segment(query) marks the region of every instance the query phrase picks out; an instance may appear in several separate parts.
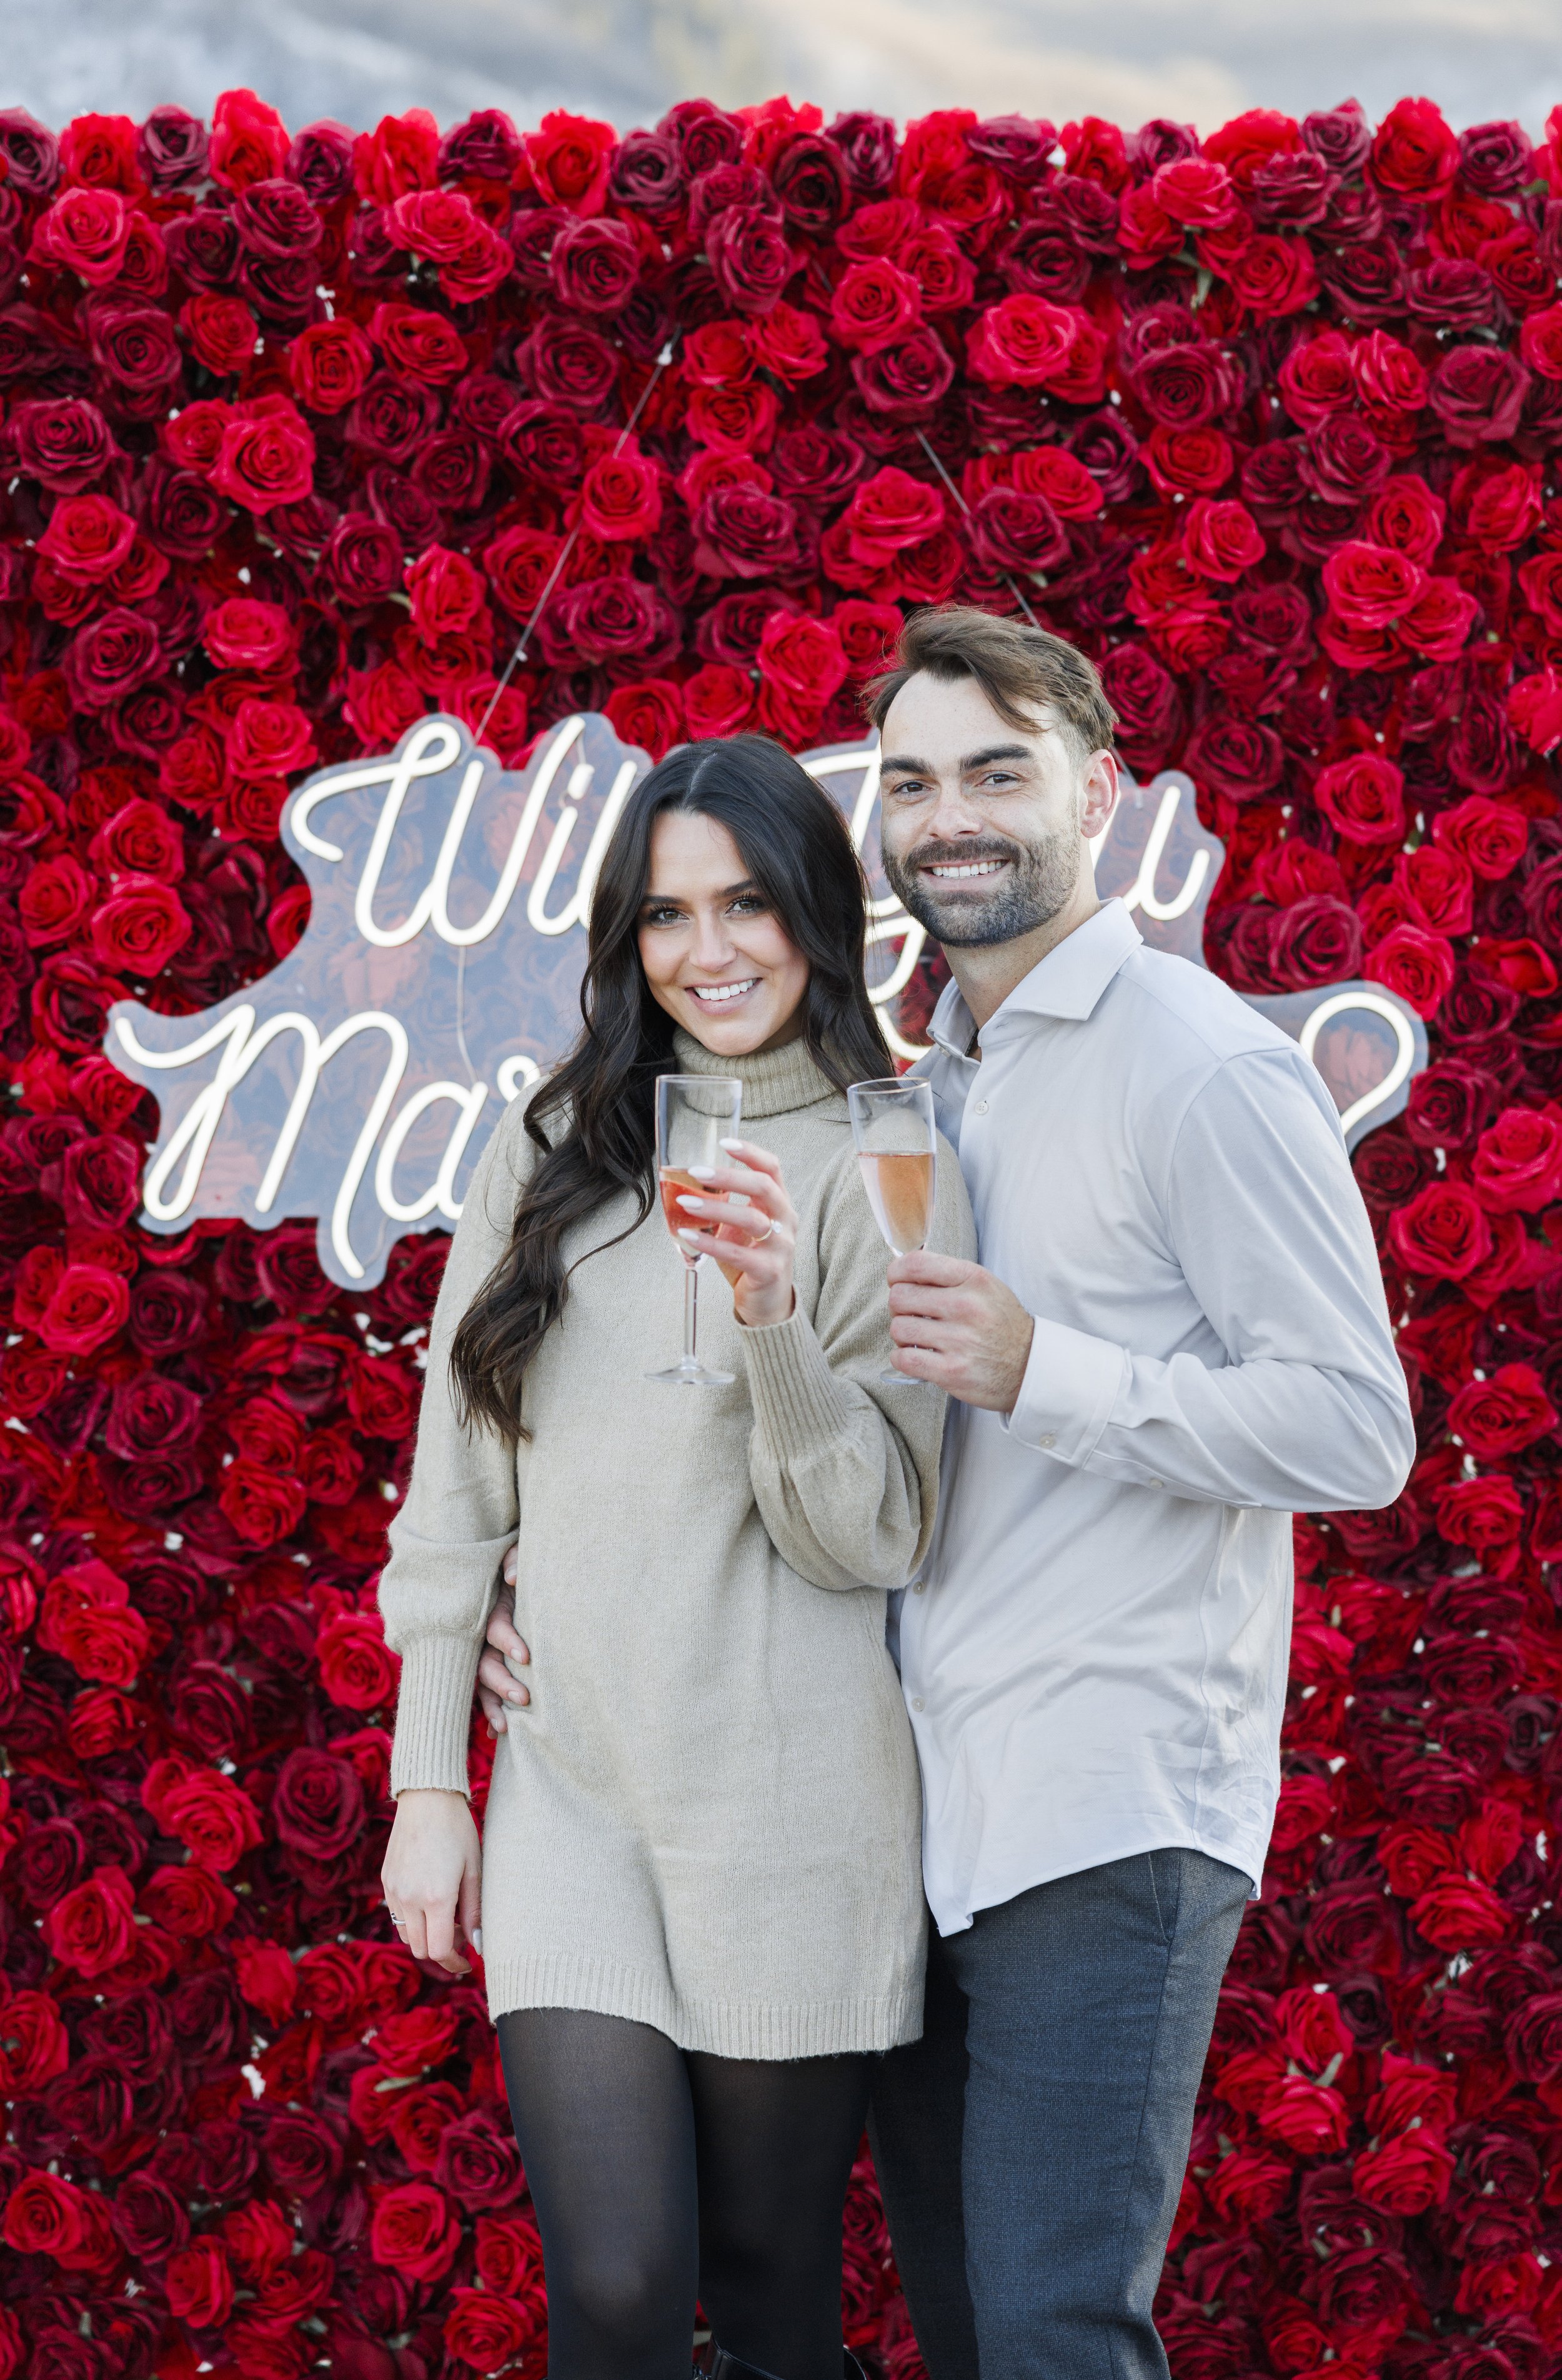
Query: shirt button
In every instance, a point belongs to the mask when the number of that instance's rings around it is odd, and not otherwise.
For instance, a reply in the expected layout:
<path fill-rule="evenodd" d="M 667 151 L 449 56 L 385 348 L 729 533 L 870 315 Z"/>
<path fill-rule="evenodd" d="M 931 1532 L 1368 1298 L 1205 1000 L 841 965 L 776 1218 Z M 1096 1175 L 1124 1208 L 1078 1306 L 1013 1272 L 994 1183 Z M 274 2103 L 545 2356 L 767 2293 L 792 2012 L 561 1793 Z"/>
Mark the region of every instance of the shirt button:
<path fill-rule="evenodd" d="M 918 1696 L 913 1698 L 912 1707 L 919 1712 L 922 1711 L 924 1707 L 923 1697 Z"/>
<path fill-rule="evenodd" d="M 1054 1434 L 1048 1433 L 1042 1436 L 1037 1442 L 1041 1450 L 1050 1450 L 1055 1447 L 1056 1441 Z"/>
<path fill-rule="evenodd" d="M 925 1592 L 925 1582 L 919 1581 L 914 1584 L 913 1588 L 913 1592 L 920 1595 Z"/>
<path fill-rule="evenodd" d="M 978 1101 L 975 1106 L 974 1112 L 979 1115 L 984 1115 L 988 1111 L 988 1101 L 984 1099 Z"/>
<path fill-rule="evenodd" d="M 1161 1478 L 1152 1477 L 1147 1483 L 1149 1487 L 1154 1489 L 1164 1488 L 1165 1483 Z"/>

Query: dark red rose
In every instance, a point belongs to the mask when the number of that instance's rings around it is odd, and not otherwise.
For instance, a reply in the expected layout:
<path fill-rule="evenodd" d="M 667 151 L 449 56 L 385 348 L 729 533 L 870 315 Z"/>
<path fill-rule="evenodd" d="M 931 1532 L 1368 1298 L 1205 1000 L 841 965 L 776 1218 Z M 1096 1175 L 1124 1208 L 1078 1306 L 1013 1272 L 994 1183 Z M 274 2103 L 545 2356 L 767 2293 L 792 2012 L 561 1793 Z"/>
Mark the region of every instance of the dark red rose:
<path fill-rule="evenodd" d="M 698 565 L 717 577 L 763 578 L 793 566 L 799 559 L 798 516 L 791 503 L 750 484 L 714 488 L 700 505 L 693 521 Z"/>
<path fill-rule="evenodd" d="M 726 303 L 741 315 L 756 316 L 767 313 L 780 297 L 796 264 L 782 226 L 766 209 L 753 204 L 725 207 L 704 228 L 706 254 L 718 288 Z"/>
<path fill-rule="evenodd" d="M 320 1860 L 341 1857 L 358 1839 L 364 1822 L 363 1793 L 358 1775 L 349 1764 L 325 1753 L 300 1749 L 290 1753 L 279 1769 L 271 1806 L 272 1819 L 279 1840 Z"/>
<path fill-rule="evenodd" d="M 546 314 L 523 349 L 526 365 L 536 396 L 546 403 L 566 406 L 588 417 L 602 409 L 617 382 L 618 354 L 602 335 L 584 323 Z"/>
<path fill-rule="evenodd" d="M 1505 349 L 1489 346 L 1460 346 L 1446 351 L 1431 378 L 1430 403 L 1451 445 L 1468 447 L 1512 437 L 1519 421 L 1531 377 L 1520 363 Z"/>
<path fill-rule="evenodd" d="M 524 2192 L 525 2181 L 513 2134 L 507 2124 L 502 2129 L 486 2109 L 476 2109 L 444 2130 L 433 2178 L 462 2208 L 473 2213 L 502 2208 L 514 2203 Z"/>
<path fill-rule="evenodd" d="M 976 557 L 995 571 L 1038 572 L 1055 568 L 1067 558 L 1069 549 L 1067 532 L 1045 497 L 1013 486 L 997 485 L 980 497 L 968 517 L 967 528 Z"/>
<path fill-rule="evenodd" d="M 554 289 L 562 304 L 592 314 L 616 314 L 626 305 L 640 276 L 642 251 L 627 225 L 604 216 L 586 220 L 567 218 L 552 246 L 549 269 Z"/>
<path fill-rule="evenodd" d="M 1315 894 L 1302 897 L 1281 911 L 1270 928 L 1271 964 L 1275 979 L 1284 989 L 1297 990 L 1348 979 L 1361 972 L 1363 944 L 1360 920 L 1350 905 L 1328 895 Z"/>
<path fill-rule="evenodd" d="M 830 137 L 842 153 L 852 189 L 859 199 L 869 199 L 889 188 L 895 169 L 896 136 L 893 121 L 883 116 L 861 111 L 837 115 L 828 128 Z"/>
<path fill-rule="evenodd" d="M 96 407 L 79 397 L 29 401 L 18 407 L 9 422 L 19 469 L 59 495 L 78 494 L 103 476 L 116 458 L 116 449 L 105 420 Z"/>
<path fill-rule="evenodd" d="M 1254 799 L 1278 783 L 1284 764 L 1284 751 L 1275 732 L 1262 723 L 1218 712 L 1210 714 L 1192 733 L 1185 748 L 1184 762 L 1195 783 L 1239 801 Z"/>

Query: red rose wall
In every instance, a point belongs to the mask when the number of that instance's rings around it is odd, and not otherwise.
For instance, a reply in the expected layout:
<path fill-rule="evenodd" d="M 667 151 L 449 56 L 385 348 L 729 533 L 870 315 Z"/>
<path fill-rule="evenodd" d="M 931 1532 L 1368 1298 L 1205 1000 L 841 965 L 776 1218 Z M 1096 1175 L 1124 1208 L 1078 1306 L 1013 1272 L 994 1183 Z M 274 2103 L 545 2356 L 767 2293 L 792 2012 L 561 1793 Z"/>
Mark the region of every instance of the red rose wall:
<path fill-rule="evenodd" d="M 1295 1668 L 1275 1853 L 1225 1991 L 1161 2312 L 1177 2380 L 1265 2374 L 1533 2380 L 1562 2363 L 1562 126 L 1540 150 L 1507 124 L 1454 136 L 1433 106 L 1239 118 L 1215 133 L 936 115 L 917 124 L 688 102 L 649 132 L 555 116 L 522 138 L 502 115 L 301 130 L 239 91 L 204 127 L 176 109 L 44 128 L 0 114 L 0 1026 L 9 1089 L 1 1135 L 0 1734 L 4 1734 L 0 2375 L 402 2379 L 546 2368 L 540 2252 L 477 1986 L 425 1980 L 393 1944 L 377 1889 L 395 1671 L 373 1611 L 384 1524 L 403 1484 L 441 1243 L 402 1244 L 372 1295 L 343 1296 L 317 1270 L 308 1227 L 142 1235 L 133 1219 L 151 1105 L 98 1055 L 106 1008 L 124 993 L 190 1012 L 264 972 L 301 932 L 303 892 L 275 838 L 288 775 L 392 742 L 426 708 L 478 719 L 568 539 L 568 558 L 489 735 L 507 761 L 566 711 L 599 709 L 647 749 L 753 724 L 799 747 L 860 734 L 859 692 L 905 608 L 952 596 L 1045 619 L 1100 660 L 1134 770 L 1185 765 L 1229 855 L 1208 929 L 1211 963 L 1245 991 L 1373 976 L 1427 1016 L 1434 1062 L 1357 1157 L 1418 1410 L 1421 1463 L 1396 1508 L 1300 1522 Z M 918 2373 L 866 2163 L 848 2205 L 846 2335 L 873 2369 Z"/>

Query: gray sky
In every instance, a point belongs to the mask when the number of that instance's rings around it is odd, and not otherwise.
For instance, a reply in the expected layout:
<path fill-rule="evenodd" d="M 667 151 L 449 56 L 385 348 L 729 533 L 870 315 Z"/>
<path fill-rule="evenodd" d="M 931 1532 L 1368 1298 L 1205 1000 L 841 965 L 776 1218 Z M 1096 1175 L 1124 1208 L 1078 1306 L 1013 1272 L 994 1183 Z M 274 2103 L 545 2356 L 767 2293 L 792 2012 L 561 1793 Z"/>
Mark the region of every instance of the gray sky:
<path fill-rule="evenodd" d="M 1562 95 L 1562 0 L 0 0 L 0 104 L 20 102 L 51 125 L 89 108 L 140 115 L 169 99 L 205 114 L 220 88 L 247 83 L 277 106 L 291 126 L 329 115 L 359 127 L 418 103 L 450 123 L 482 103 L 506 106 L 524 128 L 550 105 L 568 105 L 627 126 L 653 120 L 672 100 L 699 93 L 733 105 L 783 91 L 834 110 L 868 105 L 902 118 L 952 103 L 1064 119 L 1089 110 L 1131 127 L 1156 114 L 1211 127 L 1247 105 L 1270 104 L 1299 114 L 1355 95 L 1374 117 L 1408 92 L 1434 97 L 1457 125 L 1515 115 L 1535 134 Z"/>

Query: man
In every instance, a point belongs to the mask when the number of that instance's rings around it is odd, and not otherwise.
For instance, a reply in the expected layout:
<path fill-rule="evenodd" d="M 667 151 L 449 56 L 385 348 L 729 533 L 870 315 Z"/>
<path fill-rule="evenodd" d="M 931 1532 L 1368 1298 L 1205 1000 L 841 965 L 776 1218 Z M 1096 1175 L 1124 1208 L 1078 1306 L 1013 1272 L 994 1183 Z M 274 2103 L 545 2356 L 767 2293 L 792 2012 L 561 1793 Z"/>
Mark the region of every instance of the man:
<path fill-rule="evenodd" d="M 873 707 L 883 743 L 882 844 L 889 882 L 946 951 L 953 977 L 935 1011 L 927 1073 L 976 1210 L 981 1264 L 912 1255 L 890 1268 L 898 1366 L 952 1392 L 941 1512 L 932 1553 L 898 1613 L 898 1658 L 924 1779 L 924 1876 L 934 1923 L 923 2040 L 885 2058 L 874 2099 L 874 2154 L 916 2335 L 933 2380 L 1165 2380 L 1152 2314 L 1223 1971 L 1262 1868 L 1275 1798 L 1289 1633 L 1291 1512 L 1388 1503 L 1408 1476 L 1414 1434 L 1366 1220 L 1328 1091 L 1300 1050 L 1202 969 L 1145 949 L 1122 903 L 1097 901 L 1089 848 L 1117 798 L 1112 714 L 1091 664 L 1056 638 L 1017 623 L 954 608 L 913 618 Z M 494 1654 L 481 1674 L 491 1718 L 514 1680 Z M 502 1612 L 490 1641 L 519 1645 Z"/>

